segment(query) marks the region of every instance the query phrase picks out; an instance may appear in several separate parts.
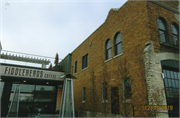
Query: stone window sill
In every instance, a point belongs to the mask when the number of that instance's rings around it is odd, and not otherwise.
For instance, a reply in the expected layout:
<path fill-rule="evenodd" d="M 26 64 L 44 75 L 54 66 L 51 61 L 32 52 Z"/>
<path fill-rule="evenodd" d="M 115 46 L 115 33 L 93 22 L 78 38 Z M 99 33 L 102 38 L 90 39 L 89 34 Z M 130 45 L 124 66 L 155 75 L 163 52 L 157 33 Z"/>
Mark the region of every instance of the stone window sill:
<path fill-rule="evenodd" d="M 177 48 L 177 45 L 172 44 L 167 42 L 160 42 L 160 45 L 165 46 L 172 47 L 173 48 Z"/>
<path fill-rule="evenodd" d="M 80 103 L 85 103 L 87 101 L 83 101 Z"/>
<path fill-rule="evenodd" d="M 116 58 L 124 54 L 122 53 L 119 54 L 113 57 L 114 58 Z"/>
<path fill-rule="evenodd" d="M 108 103 L 108 100 L 102 100 L 101 103 Z"/>
<path fill-rule="evenodd" d="M 87 69 L 88 67 L 85 68 L 80 71 L 83 71 Z"/>
<path fill-rule="evenodd" d="M 111 58 L 108 59 L 104 61 L 105 63 L 113 59 Z"/>

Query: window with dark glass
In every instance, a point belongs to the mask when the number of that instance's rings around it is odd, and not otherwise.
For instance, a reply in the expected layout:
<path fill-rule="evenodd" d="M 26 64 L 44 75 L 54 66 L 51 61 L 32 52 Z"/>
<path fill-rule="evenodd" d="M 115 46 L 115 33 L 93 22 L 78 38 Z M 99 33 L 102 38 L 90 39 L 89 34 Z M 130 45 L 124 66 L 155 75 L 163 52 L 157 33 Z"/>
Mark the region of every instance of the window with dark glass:
<path fill-rule="evenodd" d="M 114 42 L 115 48 L 115 55 L 117 55 L 121 53 L 122 53 L 122 42 L 121 33 L 117 33 L 115 36 Z"/>
<path fill-rule="evenodd" d="M 82 101 L 85 101 L 86 97 L 86 89 L 87 88 L 83 87 L 82 92 Z"/>
<path fill-rule="evenodd" d="M 109 38 L 106 42 L 105 46 L 106 52 L 105 51 L 106 60 L 112 57 L 112 53 L 111 49 L 112 51 L 111 44 L 111 40 Z"/>
<path fill-rule="evenodd" d="M 166 102 L 168 106 L 172 106 L 173 109 L 168 109 L 168 113 L 169 117 L 178 117 L 179 115 L 179 83 L 180 85 L 179 80 L 180 82 L 179 74 L 180 76 L 179 69 L 179 61 L 171 60 L 165 60 L 161 61 L 163 80 L 164 82 L 164 86 L 166 98 Z"/>
<path fill-rule="evenodd" d="M 179 26 L 177 24 L 173 23 L 171 24 L 172 32 L 173 36 L 174 44 L 177 45 L 177 41 L 179 37 L 179 28 L 178 30 Z"/>
<path fill-rule="evenodd" d="M 160 39 L 161 42 L 165 42 L 170 43 L 170 41 L 168 37 L 167 26 L 166 25 L 166 21 L 164 19 L 160 18 L 157 19 L 158 27 L 159 31 Z"/>
<path fill-rule="evenodd" d="M 88 54 L 86 54 L 86 55 L 82 57 L 82 69 L 83 69 L 87 67 L 88 67 Z"/>
<path fill-rule="evenodd" d="M 39 85 L 21 84 L 20 88 L 19 99 L 19 106 L 18 117 L 28 117 L 33 116 L 33 115 L 38 113 L 45 114 L 50 114 L 55 113 L 56 97 L 56 91 L 57 91 L 55 86 Z M 12 85 L 10 100 L 9 98 L 9 104 L 11 104 L 11 102 L 13 99 L 14 94 L 14 90 L 15 90 L 17 85 L 15 84 Z M 38 108 L 39 110 L 39 111 L 37 110 Z"/>
<path fill-rule="evenodd" d="M 107 82 L 103 82 L 102 85 L 102 101 L 107 100 Z"/>
<path fill-rule="evenodd" d="M 2 94 L 4 86 L 4 82 L 1 82 L 0 80 L 0 99 L 2 96 Z"/>
<path fill-rule="evenodd" d="M 75 73 L 77 73 L 77 60 L 75 63 Z"/>
<path fill-rule="evenodd" d="M 131 99 L 131 81 L 129 77 L 128 77 L 124 79 L 124 85 L 123 83 L 124 89 L 124 95 L 125 99 Z"/>

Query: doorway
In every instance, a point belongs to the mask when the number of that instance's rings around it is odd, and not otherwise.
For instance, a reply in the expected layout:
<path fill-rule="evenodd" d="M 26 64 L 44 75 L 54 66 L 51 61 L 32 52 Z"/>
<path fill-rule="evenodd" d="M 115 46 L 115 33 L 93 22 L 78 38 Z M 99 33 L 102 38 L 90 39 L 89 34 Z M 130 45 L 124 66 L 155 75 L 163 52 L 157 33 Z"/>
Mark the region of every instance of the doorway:
<path fill-rule="evenodd" d="M 163 78 L 165 87 L 166 95 L 167 105 L 170 106 L 174 107 L 169 110 L 168 111 L 169 117 L 175 117 L 179 116 L 179 72 L 177 71 L 172 70 L 168 69 L 163 69 L 164 79 Z"/>
<path fill-rule="evenodd" d="M 22 83 L 20 87 L 19 104 L 19 109 L 18 116 L 21 117 L 33 117 L 37 116 L 41 114 L 53 114 L 55 112 L 56 100 L 56 93 L 57 91 L 55 86 L 39 85 L 23 84 Z M 15 89 L 15 84 L 13 84 L 10 97 L 9 104 L 10 105 L 12 99 L 13 93 L 14 87 Z"/>
<path fill-rule="evenodd" d="M 170 108 L 168 111 L 169 117 L 178 117 L 179 115 L 179 61 L 171 60 L 163 60 L 162 62 L 161 60 L 162 67 L 162 71 L 164 76 L 163 77 L 164 84 L 166 96 L 167 106 L 171 107 Z"/>

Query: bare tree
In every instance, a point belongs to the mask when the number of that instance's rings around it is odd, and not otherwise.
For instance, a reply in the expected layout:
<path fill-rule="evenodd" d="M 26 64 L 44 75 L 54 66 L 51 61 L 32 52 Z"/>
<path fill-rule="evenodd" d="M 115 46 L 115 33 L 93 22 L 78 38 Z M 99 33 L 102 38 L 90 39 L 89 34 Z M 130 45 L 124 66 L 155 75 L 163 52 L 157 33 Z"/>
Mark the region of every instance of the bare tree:
<path fill-rule="evenodd" d="M 108 86 L 107 81 L 108 77 L 109 77 L 107 72 L 107 68 L 106 64 L 105 64 L 103 59 L 101 59 L 103 63 L 102 64 L 102 99 L 103 107 L 103 111 L 105 118 L 107 115 L 107 105 L 108 91 L 107 90 Z"/>
<path fill-rule="evenodd" d="M 145 55 L 143 51 L 144 47 L 140 47 L 139 45 L 135 48 L 137 49 L 136 52 L 137 54 L 136 58 L 135 58 L 138 65 L 139 75 L 139 80 L 137 80 L 141 82 L 134 81 L 133 84 L 132 82 L 134 91 L 133 92 L 134 96 L 133 97 L 137 99 L 133 99 L 133 107 L 136 107 L 136 112 L 137 110 L 139 114 L 144 117 L 150 116 L 148 117 L 156 117 L 159 112 L 159 110 L 155 109 L 146 109 L 146 107 L 150 105 L 149 101 L 151 101 L 151 105 L 158 105 L 162 104 L 164 98 L 163 91 L 164 87 L 163 89 L 158 88 L 153 85 L 150 86 L 148 83 L 148 80 L 152 78 L 153 73 L 152 68 L 152 57 L 150 57 L 151 53 L 153 53 L 152 50 L 149 50 L 148 55 Z"/>
<path fill-rule="evenodd" d="M 155 109 L 149 109 L 149 110 L 144 107 L 146 107 L 150 104 L 149 102 L 149 98 L 151 98 L 152 104 L 150 105 L 161 105 L 163 101 L 164 97 L 163 93 L 163 89 L 157 88 L 154 87 L 156 86 L 149 86 L 146 76 L 148 75 L 150 78 L 152 73 L 151 71 L 152 65 L 151 66 L 152 61 L 151 58 L 145 58 L 142 47 L 138 47 L 136 57 L 134 58 L 134 62 L 136 62 L 137 66 L 136 64 L 138 78 L 134 79 L 134 75 L 130 75 L 130 65 L 126 57 L 120 59 L 116 61 L 117 67 L 115 71 L 114 72 L 116 75 L 116 80 L 118 80 L 119 98 L 119 114 L 125 117 L 132 116 L 132 115 L 136 116 L 140 116 L 147 117 L 147 116 L 154 117 L 159 113 L 159 110 Z M 129 82 L 129 85 L 126 83 Z M 129 88 L 126 87 L 129 86 Z M 151 90 L 153 91 L 148 91 Z"/>
<path fill-rule="evenodd" d="M 119 60 L 115 63 L 119 64 L 117 66 L 117 70 L 115 71 L 116 75 L 116 80 L 118 80 L 118 87 L 119 91 L 117 91 L 119 95 L 119 108 L 117 112 L 119 112 L 120 115 L 124 117 L 128 117 L 130 113 L 131 111 L 132 113 L 132 107 L 131 100 L 130 100 L 132 95 L 131 88 L 131 77 L 129 73 L 128 66 L 127 68 L 128 64 L 128 63 L 126 58 L 123 58 Z M 116 99 L 115 97 L 114 99 Z M 127 86 L 129 87 L 126 87 Z"/>
<path fill-rule="evenodd" d="M 94 70 L 92 68 L 90 75 L 91 73 L 91 79 L 90 77 L 91 83 L 92 85 L 90 94 L 91 100 L 91 116 L 94 117 L 96 116 L 97 112 L 96 113 L 97 107 L 97 93 L 96 88 L 97 90 L 96 85 L 95 79 L 96 79 Z"/>

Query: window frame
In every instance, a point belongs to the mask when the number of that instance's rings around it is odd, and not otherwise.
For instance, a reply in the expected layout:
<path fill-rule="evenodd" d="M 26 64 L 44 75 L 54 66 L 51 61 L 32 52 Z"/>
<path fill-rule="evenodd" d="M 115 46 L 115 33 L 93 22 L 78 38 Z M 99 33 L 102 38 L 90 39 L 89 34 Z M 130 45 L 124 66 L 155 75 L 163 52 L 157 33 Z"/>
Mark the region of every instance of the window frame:
<path fill-rule="evenodd" d="M 160 16 L 157 20 L 158 28 L 159 34 L 160 42 L 165 43 L 171 43 L 170 39 L 169 38 L 169 34 L 167 28 L 168 30 L 167 25 L 167 23 L 165 19 L 161 17 Z M 160 23 L 159 25 L 160 20 L 161 22 L 164 27 L 164 29 L 163 29 L 159 27 Z M 161 36 L 163 34 L 163 37 L 166 39 L 162 39 Z M 162 34 L 159 32 L 163 32 Z M 164 41 L 163 42 L 163 40 L 164 40 Z"/>
<path fill-rule="evenodd" d="M 109 39 L 107 39 L 105 44 L 105 60 L 108 60 L 108 59 L 112 58 L 112 45 L 111 45 L 111 40 Z M 110 45 L 110 47 L 108 47 L 108 44 Z M 110 44 L 109 43 L 110 43 Z M 110 55 L 110 56 L 109 56 Z"/>
<path fill-rule="evenodd" d="M 175 42 L 178 40 L 179 36 L 179 26 L 175 23 L 173 22 L 171 25 L 172 35 L 173 41 L 175 46 L 176 44 L 177 46 L 177 42 Z M 173 27 L 172 27 L 173 25 L 175 29 L 177 32 L 177 33 L 176 35 L 173 31 Z M 175 41 L 174 37 L 175 37 L 178 39 Z"/>
<path fill-rule="evenodd" d="M 125 84 L 126 85 L 126 81 L 127 81 L 127 79 L 129 79 L 129 81 L 131 82 L 131 80 L 130 77 L 126 77 L 123 79 L 123 96 L 125 99 L 132 99 L 132 94 L 131 93 L 132 93 L 132 90 L 131 87 L 130 87 L 130 91 L 128 91 L 126 90 L 127 88 L 126 88 Z M 128 96 L 127 94 L 129 94 L 130 97 L 127 97 Z M 130 83 L 130 86 L 131 86 L 131 83 Z"/>
<path fill-rule="evenodd" d="M 77 73 L 77 60 L 75 63 L 75 68 L 74 73 Z"/>
<path fill-rule="evenodd" d="M 88 67 L 88 54 L 87 54 L 83 56 L 82 59 L 82 69 L 84 69 Z"/>
<path fill-rule="evenodd" d="M 107 82 L 103 82 L 102 85 L 102 101 L 107 101 L 108 99 L 107 86 Z M 105 95 L 104 96 L 104 94 L 105 94 Z"/>
<path fill-rule="evenodd" d="M 82 90 L 82 102 L 85 102 L 86 100 L 86 87 L 83 87 Z"/>
<path fill-rule="evenodd" d="M 114 48 L 115 46 L 114 50 L 114 54 L 115 56 L 119 54 L 123 53 L 122 44 L 122 36 L 120 32 L 117 32 L 114 38 Z M 116 44 L 117 40 L 116 42 L 118 35 L 120 35 L 120 39 L 121 41 L 117 43 Z M 121 47 L 121 51 L 122 52 L 118 53 L 118 45 L 121 45 L 120 49 Z"/>

